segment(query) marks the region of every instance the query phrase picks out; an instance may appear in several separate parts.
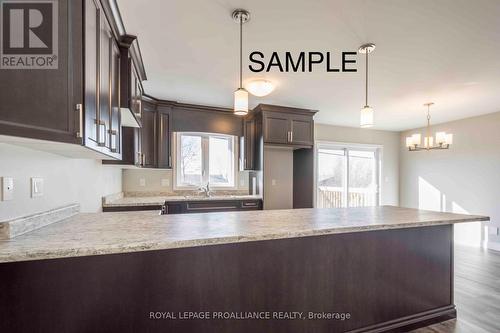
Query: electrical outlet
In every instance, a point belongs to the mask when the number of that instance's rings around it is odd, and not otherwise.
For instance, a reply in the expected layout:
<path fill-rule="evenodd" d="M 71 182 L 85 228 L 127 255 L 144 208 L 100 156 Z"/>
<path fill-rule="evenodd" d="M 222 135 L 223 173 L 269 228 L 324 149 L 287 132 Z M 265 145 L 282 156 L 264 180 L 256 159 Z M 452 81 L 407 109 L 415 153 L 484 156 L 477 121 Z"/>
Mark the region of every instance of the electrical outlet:
<path fill-rule="evenodd" d="M 245 179 L 244 178 L 240 178 L 240 186 L 244 186 L 245 184 Z"/>
<path fill-rule="evenodd" d="M 31 180 L 31 197 L 34 198 L 43 196 L 43 192 L 44 182 L 43 178 L 37 177 L 32 177 Z"/>
<path fill-rule="evenodd" d="M 276 179 L 272 179 L 271 181 L 271 185 L 274 186 L 276 186 L 276 182 L 277 184 Z"/>
<path fill-rule="evenodd" d="M 161 179 L 161 186 L 164 187 L 168 187 L 170 184 L 170 182 L 168 178 L 163 178 L 165 179 Z"/>
<path fill-rule="evenodd" d="M 13 200 L 14 188 L 14 182 L 12 177 L 2 177 L 1 180 L 1 186 L 2 184 L 1 191 L 1 195 L 2 193 L 1 199 L 2 201 Z"/>
<path fill-rule="evenodd" d="M 143 187 L 146 186 L 146 182 L 145 178 L 140 178 L 139 181 L 139 186 Z"/>

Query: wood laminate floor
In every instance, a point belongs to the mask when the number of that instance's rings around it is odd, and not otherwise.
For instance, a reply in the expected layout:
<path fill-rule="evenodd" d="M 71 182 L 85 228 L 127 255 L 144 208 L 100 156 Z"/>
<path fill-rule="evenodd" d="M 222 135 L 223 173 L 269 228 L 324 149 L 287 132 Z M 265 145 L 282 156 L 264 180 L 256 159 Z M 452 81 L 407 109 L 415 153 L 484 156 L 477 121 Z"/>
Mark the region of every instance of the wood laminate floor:
<path fill-rule="evenodd" d="M 500 253 L 498 252 L 470 247 L 459 246 L 455 246 L 455 302 L 457 309 L 457 319 L 451 320 L 413 331 L 413 333 L 500 333 Z"/>

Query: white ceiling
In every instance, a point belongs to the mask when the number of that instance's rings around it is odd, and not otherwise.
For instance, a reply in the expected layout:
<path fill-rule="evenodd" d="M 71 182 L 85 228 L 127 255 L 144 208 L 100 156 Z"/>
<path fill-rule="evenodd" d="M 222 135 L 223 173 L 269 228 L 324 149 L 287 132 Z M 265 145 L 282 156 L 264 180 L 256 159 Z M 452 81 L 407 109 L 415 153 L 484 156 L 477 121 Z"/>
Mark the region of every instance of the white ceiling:
<path fill-rule="evenodd" d="M 370 84 L 369 103 L 375 110 L 375 129 L 402 130 L 423 126 L 425 122 L 425 109 L 422 104 L 429 101 L 437 103 L 431 110 L 434 124 L 476 115 L 500 111 L 500 0 L 346 0 L 342 1 L 320 0 L 118 0 L 127 32 L 138 36 L 148 78 L 144 84 L 146 92 L 154 97 L 183 102 L 228 107 L 232 107 L 233 91 L 238 87 L 238 25 L 231 19 L 231 12 L 236 8 L 245 8 L 251 12 L 251 21 L 244 25 L 244 81 L 262 76 L 276 83 L 276 89 L 271 95 L 261 98 L 251 96 L 250 106 L 267 103 L 315 109 L 320 111 L 315 118 L 316 122 L 358 127 L 359 123 L 359 110 L 364 104 L 364 59 L 359 55 L 358 73 L 327 73 L 322 67 L 313 73 L 253 73 L 248 70 L 248 53 L 261 50 L 268 58 L 272 52 L 331 51 L 338 63 L 341 51 L 355 51 L 362 43 L 373 42 L 378 46 L 370 58 Z"/>

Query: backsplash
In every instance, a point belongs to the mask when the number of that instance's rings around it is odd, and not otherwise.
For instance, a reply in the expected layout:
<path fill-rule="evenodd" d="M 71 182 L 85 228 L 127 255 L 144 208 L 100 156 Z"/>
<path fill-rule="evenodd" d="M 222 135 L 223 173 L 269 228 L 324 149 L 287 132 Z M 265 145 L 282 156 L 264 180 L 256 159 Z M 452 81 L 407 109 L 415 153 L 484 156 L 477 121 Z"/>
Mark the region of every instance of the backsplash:
<path fill-rule="evenodd" d="M 141 194 L 154 195 L 185 195 L 190 194 L 194 191 L 184 190 L 173 190 L 173 174 L 172 170 L 141 169 L 123 169 L 122 176 L 122 190 L 125 194 L 125 196 L 141 196 Z M 237 188 L 234 190 L 213 190 L 219 194 L 249 194 L 249 171 L 239 171 L 237 177 Z"/>

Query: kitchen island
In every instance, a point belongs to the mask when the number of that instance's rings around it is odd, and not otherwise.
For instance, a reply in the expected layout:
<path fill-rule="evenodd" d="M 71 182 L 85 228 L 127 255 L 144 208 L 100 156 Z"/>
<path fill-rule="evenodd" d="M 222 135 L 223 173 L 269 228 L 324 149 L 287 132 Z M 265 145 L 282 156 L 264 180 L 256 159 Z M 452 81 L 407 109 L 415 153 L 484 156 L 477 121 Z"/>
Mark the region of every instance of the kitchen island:
<path fill-rule="evenodd" d="M 0 321 L 0 331 L 46 331 L 85 332 L 89 331 L 262 332 L 377 332 L 408 329 L 455 317 L 456 313 L 453 301 L 453 223 L 487 221 L 487 217 L 434 212 L 387 206 L 366 208 L 330 209 L 304 209 L 158 216 L 156 212 L 138 212 L 82 214 L 7 241 L 0 241 L 0 282 L 2 286 L 0 310 L 5 320 Z"/>

